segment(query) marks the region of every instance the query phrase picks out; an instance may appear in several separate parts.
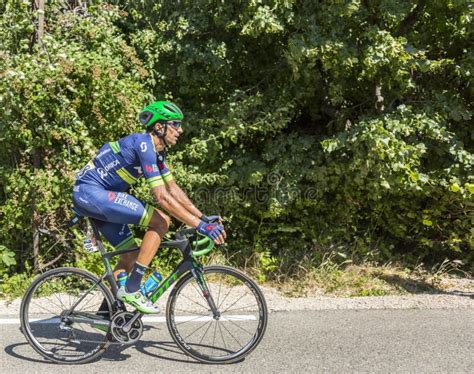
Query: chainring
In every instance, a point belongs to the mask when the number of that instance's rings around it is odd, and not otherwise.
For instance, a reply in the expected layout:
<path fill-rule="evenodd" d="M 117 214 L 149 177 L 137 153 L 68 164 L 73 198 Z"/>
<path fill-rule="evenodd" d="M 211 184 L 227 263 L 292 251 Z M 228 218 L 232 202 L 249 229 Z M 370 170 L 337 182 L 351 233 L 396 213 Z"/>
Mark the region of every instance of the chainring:
<path fill-rule="evenodd" d="M 137 319 L 133 324 L 130 330 L 126 333 L 123 329 L 123 326 L 129 321 L 131 320 L 134 314 L 130 312 L 118 312 L 112 317 L 110 330 L 113 336 L 119 343 L 129 345 L 134 343 L 138 341 L 141 337 L 143 333 L 143 324 L 141 319 Z"/>

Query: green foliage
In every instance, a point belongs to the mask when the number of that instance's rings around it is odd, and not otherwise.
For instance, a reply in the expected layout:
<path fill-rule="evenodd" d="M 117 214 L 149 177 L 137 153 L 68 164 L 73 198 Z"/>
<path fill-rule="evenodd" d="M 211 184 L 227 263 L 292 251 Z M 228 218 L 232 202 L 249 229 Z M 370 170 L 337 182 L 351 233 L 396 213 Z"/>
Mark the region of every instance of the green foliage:
<path fill-rule="evenodd" d="M 0 285 L 0 297 L 7 297 L 13 299 L 21 297 L 24 295 L 26 290 L 30 284 L 33 278 L 26 273 L 20 273 L 18 274 L 8 275 L 4 277 Z"/>
<path fill-rule="evenodd" d="M 459 259 L 472 268 L 474 239 L 473 195 L 474 191 L 472 109 L 472 5 L 466 1 L 378 1 L 300 1 L 286 0 L 237 2 L 185 1 L 115 1 L 119 8 L 94 0 L 87 10 L 71 12 L 61 8 L 60 2 L 47 2 L 45 44 L 30 46 L 33 17 L 27 2 L 8 0 L 0 8 L 0 100 L 4 110 L 0 115 L 2 149 L 0 153 L 0 232 L 3 244 L 14 250 L 20 267 L 30 260 L 32 210 L 38 211 L 37 222 L 50 227 L 60 227 L 65 218 L 75 171 L 84 165 L 103 143 L 140 129 L 136 116 L 143 104 L 153 98 L 174 100 L 185 112 L 184 140 L 170 152 L 169 159 L 177 179 L 205 213 L 219 212 L 226 217 L 232 263 L 243 265 L 252 257 L 264 280 L 278 271 L 293 273 L 300 261 L 322 262 L 326 252 L 337 252 L 340 258 L 382 260 L 397 258 L 410 263 Z M 132 192 L 147 201 L 152 201 L 145 184 L 139 184 Z M 35 152 L 40 154 L 41 166 L 33 169 Z M 42 254 L 46 260 L 55 253 Z"/>
<path fill-rule="evenodd" d="M 7 272 L 9 268 L 10 268 L 15 265 L 16 265 L 15 254 L 14 252 L 10 250 L 6 247 L 2 245 L 0 245 L 0 276 Z"/>
<path fill-rule="evenodd" d="M 31 228 L 32 219 L 40 226 L 56 230 L 63 226 L 70 204 L 70 192 L 75 172 L 92 156 L 100 145 L 112 137 L 116 139 L 139 128 L 135 115 L 147 96 L 142 82 L 148 76 L 136 56 L 134 50 L 129 47 L 113 23 L 120 15 L 114 8 L 100 6 L 90 7 L 86 15 L 70 11 L 59 12 L 59 4 L 48 1 L 47 28 L 42 44 L 29 45 L 29 32 L 20 28 L 31 23 L 31 14 L 26 13 L 22 16 L 29 21 L 17 23 L 13 29 L 9 28 L 12 18 L 20 18 L 18 1 L 8 1 L 0 22 L 2 32 L 0 69 L 2 76 L 0 87 L 0 100 L 2 107 L 0 140 L 3 146 L 0 152 L 0 196 L 2 203 L 0 210 L 0 235 L 4 243 L 15 250 L 22 263 L 31 258 L 32 235 Z M 42 254 L 44 262 L 55 257 L 55 252 Z M 35 168 L 35 158 L 40 159 Z M 32 217 L 33 210 L 38 213 Z"/>

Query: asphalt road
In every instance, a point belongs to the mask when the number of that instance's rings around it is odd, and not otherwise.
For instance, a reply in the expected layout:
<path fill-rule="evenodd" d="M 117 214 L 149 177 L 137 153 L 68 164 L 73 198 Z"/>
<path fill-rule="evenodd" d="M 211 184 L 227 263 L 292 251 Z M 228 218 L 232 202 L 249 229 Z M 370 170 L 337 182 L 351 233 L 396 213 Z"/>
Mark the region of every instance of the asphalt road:
<path fill-rule="evenodd" d="M 3 349 L 0 353 L 0 373 L 20 373 L 137 373 L 192 372 L 196 373 L 235 372 L 249 373 L 354 372 L 474 372 L 474 309 L 451 309 L 447 310 L 361 310 L 277 312 L 271 314 L 266 335 L 260 346 L 241 362 L 231 365 L 211 366 L 194 362 L 181 353 L 171 340 L 164 323 L 149 325 L 140 342 L 134 346 L 123 348 L 117 346 L 110 348 L 99 361 L 81 366 L 67 366 L 48 363 L 41 359 L 26 342 L 17 324 L 0 325 L 0 339 Z"/>

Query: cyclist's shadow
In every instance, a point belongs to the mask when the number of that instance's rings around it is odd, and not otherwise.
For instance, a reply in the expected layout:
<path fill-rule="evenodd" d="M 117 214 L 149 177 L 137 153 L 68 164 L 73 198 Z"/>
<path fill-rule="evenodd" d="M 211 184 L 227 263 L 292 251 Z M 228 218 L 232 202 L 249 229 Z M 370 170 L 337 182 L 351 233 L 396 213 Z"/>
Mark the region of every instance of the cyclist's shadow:
<path fill-rule="evenodd" d="M 191 363 L 198 363 L 198 362 L 189 357 L 182 352 L 173 341 L 144 340 L 142 335 L 142 339 L 131 345 L 124 345 L 112 344 L 107 350 L 104 355 L 101 356 L 99 360 L 122 361 L 127 359 L 133 354 L 133 350 L 136 350 L 141 353 L 157 358 L 176 362 Z M 154 327 L 144 325 L 144 332 L 152 330 L 158 330 L 158 332 L 163 332 Z"/>
<path fill-rule="evenodd" d="M 140 340 L 132 345 L 111 344 L 102 356 L 91 362 L 91 363 L 103 360 L 114 361 L 124 361 L 130 358 L 133 354 L 133 349 L 141 353 L 160 359 L 182 363 L 199 364 L 203 364 L 187 356 L 184 352 L 183 353 L 173 341 Z M 4 349 L 5 353 L 15 358 L 22 360 L 38 363 L 52 364 L 52 362 L 45 359 L 38 355 L 31 357 L 31 352 L 23 354 L 16 352 L 17 348 L 21 350 L 30 345 L 26 342 L 21 342 L 8 345 Z M 155 328 L 151 326 L 144 326 L 144 331 L 154 330 Z M 244 361 L 244 358 L 235 363 Z"/>
<path fill-rule="evenodd" d="M 198 364 L 203 365 L 203 363 L 199 362 L 188 356 L 178 347 L 174 341 L 139 340 L 137 343 L 129 346 L 118 346 L 120 345 L 111 346 L 101 358 L 103 360 L 112 360 L 110 361 L 124 360 L 123 356 L 127 359 L 131 355 L 123 353 L 128 349 L 135 349 L 141 353 L 145 354 L 154 358 L 183 363 Z M 149 326 L 144 326 L 144 331 L 155 330 L 161 331 L 155 327 Z M 242 358 L 234 363 L 244 362 L 245 358 Z"/>

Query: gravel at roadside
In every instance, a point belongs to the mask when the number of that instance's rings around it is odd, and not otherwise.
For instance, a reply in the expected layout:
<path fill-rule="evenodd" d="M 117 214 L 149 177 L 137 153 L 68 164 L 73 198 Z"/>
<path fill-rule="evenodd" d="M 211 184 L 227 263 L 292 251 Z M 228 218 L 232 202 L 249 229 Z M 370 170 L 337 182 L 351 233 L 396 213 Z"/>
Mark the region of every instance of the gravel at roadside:
<path fill-rule="evenodd" d="M 309 310 L 355 310 L 386 309 L 447 309 L 470 308 L 474 309 L 474 292 L 449 292 L 441 294 L 424 294 L 397 296 L 374 296 L 345 298 L 322 296 L 300 297 L 286 297 L 274 288 L 262 286 L 270 312 Z M 18 317 L 21 302 L 21 298 L 12 301 L 0 300 L 0 316 L 4 318 L 13 317 Z M 165 307 L 166 297 L 158 302 L 161 307 Z"/>
<path fill-rule="evenodd" d="M 264 288 L 264 292 L 270 311 L 318 310 L 381 309 L 441 309 L 464 308 L 474 308 L 474 293 L 446 294 L 424 294 L 400 296 L 374 296 L 345 298 L 321 296 L 290 298 L 281 296 L 276 290 Z"/>

